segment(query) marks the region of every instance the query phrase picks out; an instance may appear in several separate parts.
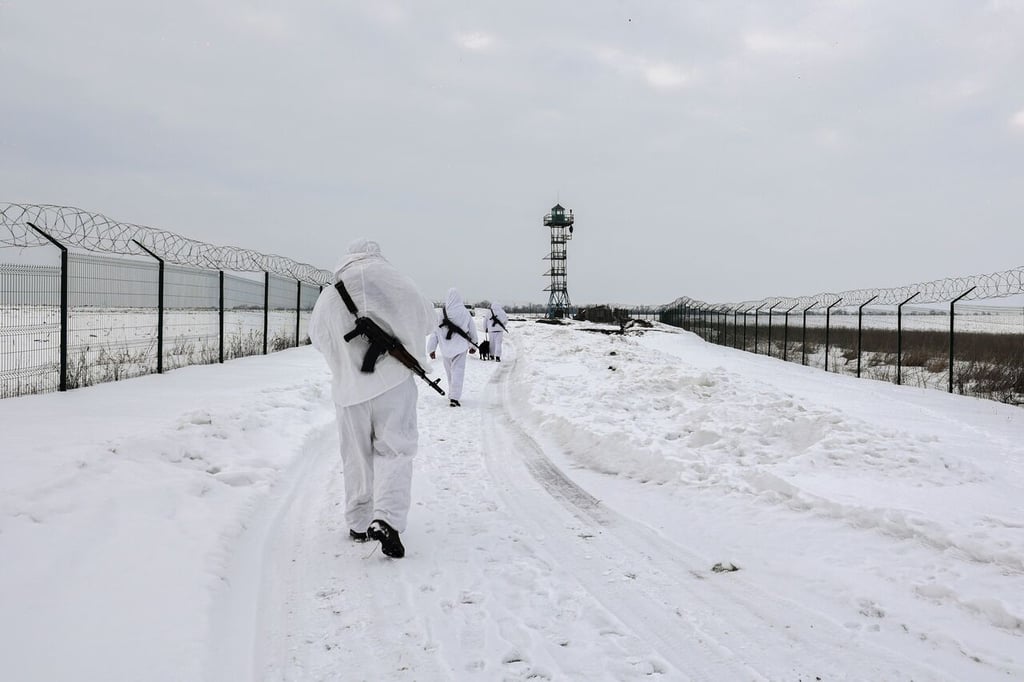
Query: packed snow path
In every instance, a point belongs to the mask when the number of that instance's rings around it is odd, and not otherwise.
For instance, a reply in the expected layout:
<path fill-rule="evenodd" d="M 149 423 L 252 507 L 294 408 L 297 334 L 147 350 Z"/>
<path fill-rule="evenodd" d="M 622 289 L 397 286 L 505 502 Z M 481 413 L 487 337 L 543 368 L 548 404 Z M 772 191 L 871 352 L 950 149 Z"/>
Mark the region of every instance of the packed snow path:
<path fill-rule="evenodd" d="M 333 429 L 320 432 L 307 441 L 308 464 L 294 471 L 264 521 L 263 561 L 246 561 L 242 575 L 262 565 L 263 577 L 245 603 L 258 603 L 250 659 L 241 645 L 236 660 L 222 659 L 225 674 L 252 666 L 247 674 L 260 679 L 329 679 L 343 673 L 346 679 L 638 679 L 650 676 L 696 680 L 958 679 L 930 660 L 926 643 L 918 652 L 889 649 L 883 640 L 857 637 L 861 624 L 842 623 L 817 610 L 810 594 L 783 594 L 740 573 L 715 573 L 711 561 L 659 531 L 655 519 L 621 512 L 598 499 L 559 467 L 517 413 L 514 385 L 518 360 L 513 342 L 503 363 L 471 362 L 465 407 L 456 410 L 426 391 L 421 400 L 421 442 L 406 559 L 393 562 L 368 545 L 350 543 L 340 510 L 342 479 Z M 885 615 L 869 600 L 862 600 L 859 611 L 866 620 Z M 687 523 L 685 516 L 674 514 L 671 522 Z M 973 674 L 977 661 L 963 668 Z"/>
<path fill-rule="evenodd" d="M 997 404 L 847 378 L 709 345 L 670 328 L 617 337 L 520 321 L 500 364 L 470 359 L 462 409 L 423 389 L 419 404 L 421 436 L 404 560 L 386 559 L 374 545 L 350 543 L 341 511 L 343 480 L 324 363 L 311 347 L 51 396 L 32 396 L 0 403 L 7 446 L 0 489 L 0 554 L 17 560 L 0 562 L 0 677 L 21 680 L 135 679 L 284 680 L 613 680 L 654 678 L 677 680 L 1024 680 L 1024 454 L 1020 410 Z M 738 565 L 736 572 L 713 572 L 716 563 Z"/>

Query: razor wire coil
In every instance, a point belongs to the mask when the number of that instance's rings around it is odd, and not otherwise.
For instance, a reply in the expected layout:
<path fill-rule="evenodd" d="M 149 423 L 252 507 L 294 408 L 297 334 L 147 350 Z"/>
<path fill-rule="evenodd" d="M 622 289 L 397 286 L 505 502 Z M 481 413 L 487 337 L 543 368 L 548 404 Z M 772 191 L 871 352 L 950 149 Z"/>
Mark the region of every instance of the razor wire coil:
<path fill-rule="evenodd" d="M 914 304 L 944 303 L 956 300 L 982 300 L 1024 294 L 1024 265 L 1010 270 L 988 274 L 948 278 L 890 288 L 873 288 L 857 289 L 838 292 L 824 292 L 813 295 L 792 297 L 774 297 L 736 302 L 711 303 L 683 296 L 664 306 L 663 310 L 682 306 L 742 313 L 765 312 L 770 309 L 783 311 L 790 308 L 797 310 L 823 309 L 838 304 L 842 307 L 856 307 L 869 303 L 873 305 L 898 305 L 910 301 Z"/>
<path fill-rule="evenodd" d="M 100 214 L 65 206 L 7 203 L 0 203 L 0 245 L 12 247 L 34 247 L 50 245 L 49 241 L 32 228 L 31 224 L 46 232 L 65 246 L 102 253 L 139 256 L 145 254 L 141 244 L 169 263 L 203 269 L 244 272 L 267 272 L 315 285 L 328 286 L 333 283 L 332 272 L 284 257 L 231 246 L 219 246 L 188 238 L 168 231 L 135 224 L 118 222 Z"/>

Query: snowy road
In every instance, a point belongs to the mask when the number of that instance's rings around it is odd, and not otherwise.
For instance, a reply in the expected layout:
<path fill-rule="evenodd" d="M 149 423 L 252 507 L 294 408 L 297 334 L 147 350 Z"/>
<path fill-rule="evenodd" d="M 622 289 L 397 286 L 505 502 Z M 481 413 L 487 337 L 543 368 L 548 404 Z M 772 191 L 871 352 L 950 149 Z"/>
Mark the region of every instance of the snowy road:
<path fill-rule="evenodd" d="M 305 443 L 304 464 L 287 472 L 276 493 L 246 531 L 230 582 L 233 586 L 212 648 L 210 676 L 223 680 L 242 670 L 246 678 L 281 680 L 338 679 L 630 679 L 673 670 L 657 649 L 670 649 L 671 638 L 657 637 L 650 626 L 636 633 L 600 603 L 576 574 L 585 567 L 587 547 L 575 535 L 584 531 L 552 498 L 547 488 L 520 474 L 519 489 L 495 465 L 512 457 L 520 435 L 510 430 L 502 413 L 492 415 L 500 385 L 491 383 L 487 401 L 471 400 L 459 411 L 430 394 L 421 397 L 421 440 L 406 558 L 398 562 L 383 557 L 373 544 L 349 543 L 341 512 L 342 478 L 334 430 L 315 432 Z M 472 385 L 483 387 L 496 369 L 513 365 L 473 362 Z M 557 516 L 547 520 L 522 513 L 522 505 L 537 510 L 551 506 Z M 568 555 L 550 549 L 566 536 L 577 541 Z M 625 607 L 627 586 L 614 587 L 619 605 Z"/>
<path fill-rule="evenodd" d="M 343 482 L 325 366 L 311 347 L 56 395 L 0 402 L 7 447 L 0 490 L 0 553 L 19 560 L 0 564 L 0 672 L 5 680 L 631 680 L 1024 680 L 1024 536 L 1024 454 L 1020 410 L 993 403 L 839 377 L 706 344 L 668 329 L 622 337 L 519 322 L 502 364 L 470 359 L 462 409 L 424 389 L 419 402 L 420 442 L 404 560 L 386 559 L 374 545 L 349 542 L 341 511 Z M 734 562 L 737 572 L 712 572 L 718 562 Z"/>
<path fill-rule="evenodd" d="M 372 547 L 348 542 L 341 512 L 342 479 L 333 429 L 315 431 L 306 441 L 303 466 L 293 468 L 254 531 L 264 536 L 261 553 L 250 550 L 237 578 L 254 590 L 239 602 L 252 617 L 249 659 L 243 646 L 232 646 L 235 658 L 220 658 L 220 680 L 241 669 L 259 680 L 338 679 L 639 679 L 654 675 L 678 680 L 958 679 L 936 666 L 852 635 L 849 626 L 815 610 L 813 600 L 779 594 L 736 573 L 712 573 L 712 562 L 647 524 L 644 519 L 611 509 L 559 467 L 518 418 L 511 384 L 518 372 L 514 348 L 502 364 L 471 361 L 465 408 L 453 409 L 431 394 L 421 397 L 421 444 L 405 560 L 388 560 Z"/>

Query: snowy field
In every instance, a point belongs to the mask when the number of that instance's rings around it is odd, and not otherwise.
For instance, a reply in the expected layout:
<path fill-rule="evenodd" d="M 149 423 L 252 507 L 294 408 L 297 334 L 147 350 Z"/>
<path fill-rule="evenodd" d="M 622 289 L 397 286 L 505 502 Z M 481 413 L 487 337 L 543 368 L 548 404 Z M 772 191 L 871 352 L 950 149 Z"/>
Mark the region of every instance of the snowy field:
<path fill-rule="evenodd" d="M 0 680 L 20 680 L 1020 680 L 1024 671 L 1024 411 L 998 403 L 847 377 L 705 343 L 694 335 L 661 325 L 641 335 L 605 335 L 584 323 L 554 326 L 513 321 L 502 364 L 471 359 L 462 409 L 421 387 L 420 435 L 405 560 L 387 560 L 373 544 L 350 544 L 341 511 L 343 484 L 326 365 L 311 346 L 56 394 L 0 400 L 0 604 Z"/>
<path fill-rule="evenodd" d="M 156 372 L 158 313 L 154 308 L 135 309 L 87 307 L 73 307 L 69 313 L 68 335 L 69 355 L 69 383 L 74 388 Z M 53 306 L 0 306 L 0 397 L 56 390 L 59 384 L 60 310 Z M 219 357 L 218 335 L 219 315 L 217 310 L 167 309 L 164 315 L 164 361 L 166 369 L 217 362 Z M 225 313 L 225 359 L 262 354 L 264 314 L 262 310 L 232 309 Z M 271 310 L 268 317 L 268 348 L 272 350 L 295 345 L 295 310 Z M 304 310 L 300 322 L 300 335 L 304 335 L 309 312 Z"/>
<path fill-rule="evenodd" d="M 976 306 L 971 308 L 956 310 L 955 327 L 957 332 L 1002 333 L 1024 334 L 1024 309 L 996 307 L 986 309 Z M 950 319 L 947 310 L 928 311 L 924 309 L 903 310 L 902 324 L 904 331 L 935 331 L 948 333 Z M 807 329 L 824 329 L 828 320 L 830 328 L 858 329 L 857 309 L 842 309 L 842 315 L 834 311 L 827 320 L 825 314 L 807 314 Z M 866 308 L 862 317 L 863 329 L 897 330 L 898 317 L 894 311 L 879 312 Z M 802 315 L 796 310 L 790 314 L 788 322 L 790 333 L 799 333 L 803 323 Z M 784 315 L 775 311 L 772 316 L 772 324 L 777 333 L 781 334 L 785 321 Z M 768 323 L 768 315 L 762 312 L 758 320 L 763 332 Z M 749 333 L 753 331 L 754 315 L 747 314 Z M 727 317 L 731 328 L 734 319 L 731 315 Z M 743 318 L 739 314 L 738 322 L 741 327 Z"/>

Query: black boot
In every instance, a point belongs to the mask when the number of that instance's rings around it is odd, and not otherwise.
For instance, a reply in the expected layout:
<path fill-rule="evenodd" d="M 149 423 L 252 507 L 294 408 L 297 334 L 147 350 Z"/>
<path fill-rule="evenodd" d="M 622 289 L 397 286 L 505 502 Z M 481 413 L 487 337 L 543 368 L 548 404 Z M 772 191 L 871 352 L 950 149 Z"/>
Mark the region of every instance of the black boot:
<path fill-rule="evenodd" d="M 454 399 L 450 399 L 450 407 L 461 407 L 459 400 Z"/>
<path fill-rule="evenodd" d="M 368 539 L 367 533 L 363 532 L 359 532 L 352 529 L 349 530 L 350 537 L 353 541 L 362 543 L 367 541 Z"/>
<path fill-rule="evenodd" d="M 378 519 L 373 521 L 367 529 L 367 534 L 369 538 L 380 542 L 382 553 L 388 557 L 399 558 L 404 557 L 405 551 L 404 547 L 401 542 L 398 532 L 386 522 Z"/>

